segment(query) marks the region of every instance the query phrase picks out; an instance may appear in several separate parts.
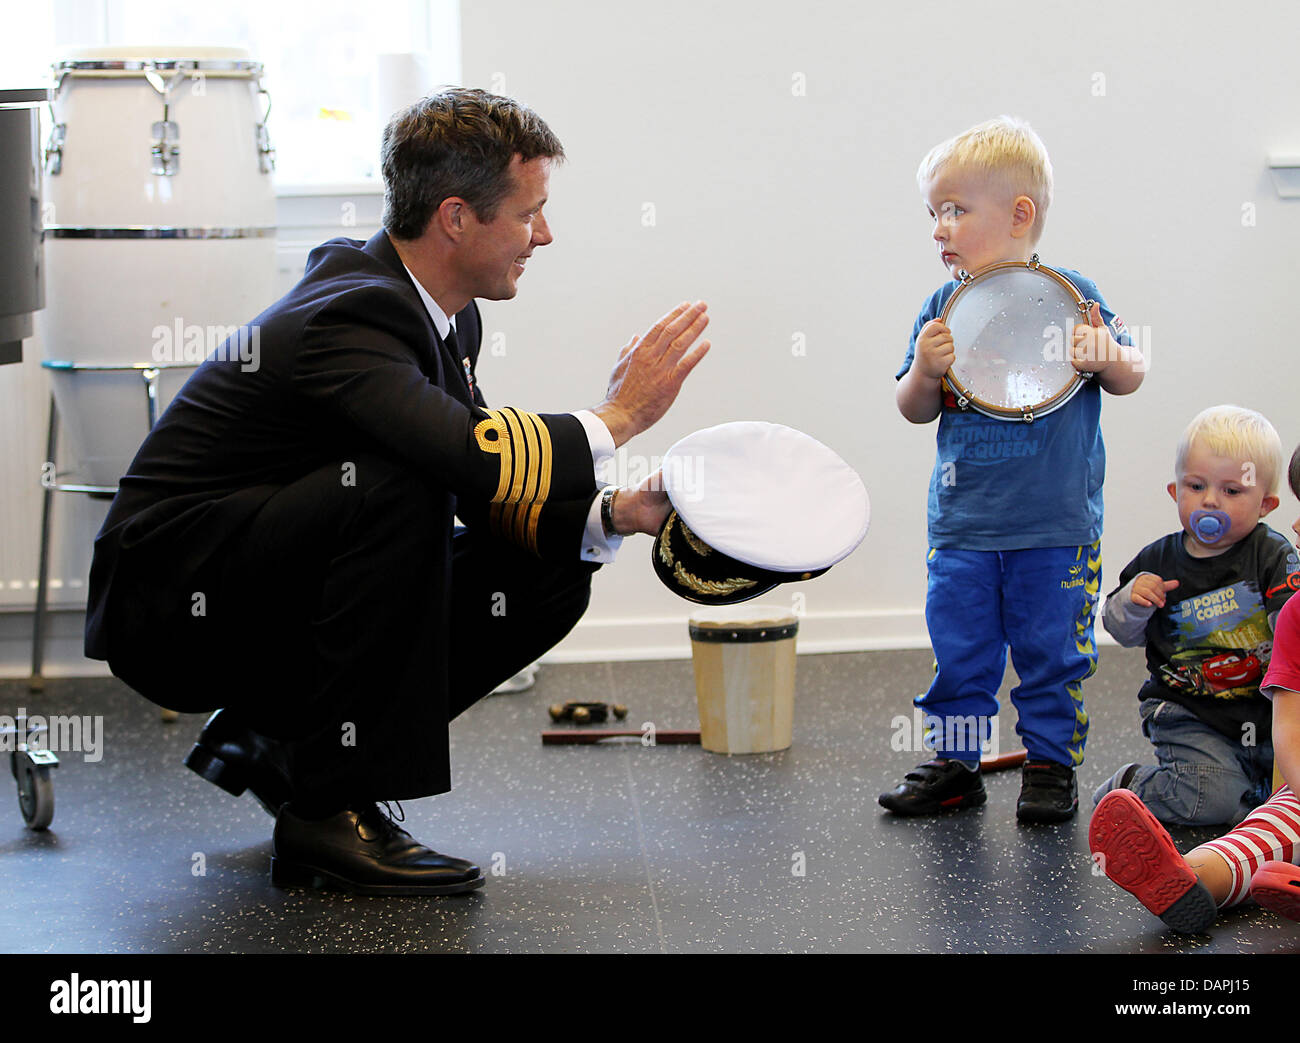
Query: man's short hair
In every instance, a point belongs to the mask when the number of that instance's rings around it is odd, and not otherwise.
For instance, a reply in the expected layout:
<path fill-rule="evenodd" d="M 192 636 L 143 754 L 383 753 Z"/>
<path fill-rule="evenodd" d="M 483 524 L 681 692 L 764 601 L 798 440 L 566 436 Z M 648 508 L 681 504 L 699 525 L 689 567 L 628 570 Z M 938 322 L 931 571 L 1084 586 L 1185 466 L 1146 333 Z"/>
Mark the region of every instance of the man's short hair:
<path fill-rule="evenodd" d="M 1284 456 L 1279 435 L 1271 423 L 1258 412 L 1233 405 L 1220 405 L 1205 409 L 1194 418 L 1185 430 L 1178 443 L 1175 460 L 1175 477 L 1180 478 L 1184 474 L 1187 457 L 1194 443 L 1214 455 L 1235 459 L 1252 465 L 1254 483 L 1263 488 L 1265 495 L 1274 495 L 1284 468 Z"/>
<path fill-rule="evenodd" d="M 1006 189 L 1012 197 L 1024 195 L 1033 200 L 1036 209 L 1035 224 L 1031 233 L 1034 244 L 1041 238 L 1047 212 L 1053 197 L 1053 174 L 1050 159 L 1043 143 L 1026 121 L 1005 115 L 977 125 L 935 146 L 925 157 L 918 168 L 917 179 L 923 193 L 926 187 L 945 167 L 953 167 L 962 172 L 982 175 Z"/>
<path fill-rule="evenodd" d="M 383 224 L 391 236 L 402 241 L 420 238 L 444 199 L 462 197 L 480 221 L 492 222 L 502 201 L 514 188 L 509 169 L 515 154 L 525 161 L 541 157 L 563 160 L 562 144 L 540 117 L 514 100 L 477 89 L 446 87 L 393 115 L 382 134 L 381 165 L 386 188 Z"/>

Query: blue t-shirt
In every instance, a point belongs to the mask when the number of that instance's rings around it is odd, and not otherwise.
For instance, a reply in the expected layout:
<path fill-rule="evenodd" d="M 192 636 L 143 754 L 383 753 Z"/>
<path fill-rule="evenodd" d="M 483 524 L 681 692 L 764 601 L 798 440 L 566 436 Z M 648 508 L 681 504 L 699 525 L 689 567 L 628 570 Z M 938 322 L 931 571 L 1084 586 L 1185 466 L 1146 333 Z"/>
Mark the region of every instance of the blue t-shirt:
<path fill-rule="evenodd" d="M 1088 380 L 1064 406 L 1031 422 L 996 420 L 972 409 L 963 411 L 945 385 L 938 427 L 936 461 L 930 484 L 928 506 L 928 543 L 933 547 L 991 551 L 1091 544 L 1101 537 L 1103 513 L 1102 489 L 1105 467 L 1105 451 L 1100 428 L 1101 389 L 1094 379 Z M 915 323 L 907 353 L 896 379 L 901 379 L 912 367 L 918 335 L 926 323 L 938 317 L 961 283 L 951 280 L 929 297 Z M 1087 299 L 1096 301 L 1113 337 L 1121 344 L 1132 344 L 1124 324 L 1107 306 L 1094 283 L 1073 270 L 1057 268 Z"/>

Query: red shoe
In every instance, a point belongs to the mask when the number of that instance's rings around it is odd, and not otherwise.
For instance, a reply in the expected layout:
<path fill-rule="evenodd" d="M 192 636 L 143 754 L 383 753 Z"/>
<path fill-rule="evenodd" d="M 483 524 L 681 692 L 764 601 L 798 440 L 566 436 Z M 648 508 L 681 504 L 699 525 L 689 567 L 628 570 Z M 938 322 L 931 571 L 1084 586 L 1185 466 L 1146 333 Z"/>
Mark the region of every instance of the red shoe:
<path fill-rule="evenodd" d="M 1259 905 L 1294 921 L 1300 921 L 1300 868 L 1285 862 L 1270 861 L 1263 864 L 1251 878 L 1250 895 Z"/>
<path fill-rule="evenodd" d="M 1133 895 L 1150 911 L 1175 930 L 1184 933 L 1200 933 L 1214 922 L 1218 907 L 1209 892 L 1179 854 L 1166 830 L 1132 791 L 1117 789 L 1106 794 L 1098 804 L 1090 822 L 1089 838 L 1093 859 L 1110 879 Z"/>

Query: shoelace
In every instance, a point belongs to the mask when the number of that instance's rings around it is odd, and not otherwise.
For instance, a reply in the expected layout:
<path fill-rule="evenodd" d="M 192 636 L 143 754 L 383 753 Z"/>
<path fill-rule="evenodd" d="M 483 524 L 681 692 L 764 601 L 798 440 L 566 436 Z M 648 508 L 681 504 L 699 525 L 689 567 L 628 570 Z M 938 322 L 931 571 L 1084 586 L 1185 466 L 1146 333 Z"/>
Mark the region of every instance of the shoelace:
<path fill-rule="evenodd" d="M 356 832 L 365 840 L 362 830 L 363 822 L 379 827 L 383 833 L 397 832 L 405 834 L 405 830 L 397 824 L 405 821 L 404 810 L 399 801 L 378 801 L 374 804 L 369 806 L 365 812 L 359 814 L 356 823 Z M 396 805 L 396 814 L 391 805 Z M 368 813 L 373 810 L 374 816 Z"/>

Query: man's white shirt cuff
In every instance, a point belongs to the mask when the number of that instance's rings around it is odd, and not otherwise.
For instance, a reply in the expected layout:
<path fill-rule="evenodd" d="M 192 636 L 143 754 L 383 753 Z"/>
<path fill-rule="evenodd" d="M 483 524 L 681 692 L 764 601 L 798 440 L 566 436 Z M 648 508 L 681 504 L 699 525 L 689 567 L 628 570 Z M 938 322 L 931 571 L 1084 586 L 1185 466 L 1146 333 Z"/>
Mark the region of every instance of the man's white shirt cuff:
<path fill-rule="evenodd" d="M 581 410 L 572 414 L 581 423 L 585 430 L 592 454 L 594 472 L 599 473 L 600 469 L 613 457 L 616 449 L 613 438 L 608 429 L 598 416 L 588 410 Z"/>
<path fill-rule="evenodd" d="M 613 562 L 621 545 L 623 537 L 619 536 L 606 537 L 601 514 L 601 494 L 592 503 L 582 541 L 581 558 L 586 561 L 605 564 Z M 573 414 L 583 426 L 592 452 L 593 473 L 598 475 L 613 457 L 616 449 L 612 436 L 603 422 L 592 411 L 582 410 Z"/>

